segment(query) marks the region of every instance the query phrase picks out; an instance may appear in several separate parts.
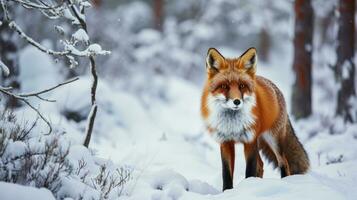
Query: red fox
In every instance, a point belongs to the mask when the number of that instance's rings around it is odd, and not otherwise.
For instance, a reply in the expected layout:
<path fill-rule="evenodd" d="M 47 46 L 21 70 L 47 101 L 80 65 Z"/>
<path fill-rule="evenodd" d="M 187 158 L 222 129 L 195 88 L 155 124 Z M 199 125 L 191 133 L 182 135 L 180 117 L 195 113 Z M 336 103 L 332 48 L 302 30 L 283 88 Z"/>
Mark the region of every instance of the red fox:
<path fill-rule="evenodd" d="M 309 168 L 309 161 L 308 156 L 298 139 L 290 122 L 287 112 L 284 98 L 280 90 L 269 80 L 263 77 L 256 75 L 257 63 L 257 54 L 255 48 L 250 48 L 239 57 L 231 59 L 225 58 L 215 48 L 209 48 L 206 60 L 207 76 L 207 80 L 205 84 L 201 101 L 201 113 L 208 131 L 220 144 L 222 167 L 223 189 L 224 190 L 233 188 L 233 180 L 235 153 L 235 143 L 243 143 L 246 163 L 245 177 L 263 177 L 263 163 L 260 156 L 259 149 L 275 167 L 279 167 L 281 172 L 281 177 L 296 174 L 302 174 L 307 172 Z"/>

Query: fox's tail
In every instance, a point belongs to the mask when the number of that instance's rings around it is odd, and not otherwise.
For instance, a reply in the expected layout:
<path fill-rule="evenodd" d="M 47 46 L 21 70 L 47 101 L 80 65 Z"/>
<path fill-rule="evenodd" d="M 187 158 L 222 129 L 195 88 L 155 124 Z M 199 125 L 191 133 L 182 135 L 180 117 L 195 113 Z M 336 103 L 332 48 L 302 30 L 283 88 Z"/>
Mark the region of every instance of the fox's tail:
<path fill-rule="evenodd" d="M 297 174 L 303 174 L 307 172 L 309 168 L 310 164 L 308 156 L 303 146 L 298 139 L 293 128 L 291 124 L 290 119 L 288 119 L 288 121 L 286 125 L 286 140 L 280 144 L 282 149 L 281 149 L 285 155 L 290 169 L 290 175 Z"/>

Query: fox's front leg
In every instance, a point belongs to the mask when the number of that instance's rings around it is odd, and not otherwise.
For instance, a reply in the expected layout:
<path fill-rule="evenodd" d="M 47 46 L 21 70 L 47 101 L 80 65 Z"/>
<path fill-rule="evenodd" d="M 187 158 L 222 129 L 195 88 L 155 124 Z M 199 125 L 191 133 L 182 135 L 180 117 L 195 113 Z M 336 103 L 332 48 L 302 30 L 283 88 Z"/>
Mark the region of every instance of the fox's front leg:
<path fill-rule="evenodd" d="M 257 141 L 256 140 L 251 143 L 244 144 L 244 150 L 246 162 L 246 178 L 251 177 L 262 177 L 263 175 L 263 163 L 260 157 L 258 147 Z"/>
<path fill-rule="evenodd" d="M 220 145 L 221 154 L 222 166 L 223 189 L 223 191 L 227 189 L 232 189 L 233 187 L 233 176 L 234 172 L 235 152 L 235 143 L 232 141 L 228 141 L 230 142 L 225 142 Z"/>

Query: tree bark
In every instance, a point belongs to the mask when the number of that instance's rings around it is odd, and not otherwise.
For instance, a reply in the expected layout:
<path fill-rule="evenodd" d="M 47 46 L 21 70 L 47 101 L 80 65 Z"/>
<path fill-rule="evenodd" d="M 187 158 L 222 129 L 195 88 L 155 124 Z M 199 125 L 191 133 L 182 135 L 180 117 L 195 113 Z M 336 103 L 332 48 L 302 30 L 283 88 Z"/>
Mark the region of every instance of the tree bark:
<path fill-rule="evenodd" d="M 94 0 L 92 1 L 95 8 L 99 8 L 102 4 L 102 0 Z"/>
<path fill-rule="evenodd" d="M 163 9 L 164 5 L 164 0 L 154 0 L 153 3 L 154 22 L 155 23 L 154 25 L 157 30 L 162 31 L 163 29 L 163 23 L 164 13 Z"/>
<path fill-rule="evenodd" d="M 351 112 L 352 102 L 356 95 L 355 90 L 355 68 L 354 57 L 355 51 L 354 47 L 355 41 L 354 35 L 355 37 L 355 0 L 340 0 L 339 2 L 338 9 L 340 16 L 338 20 L 338 34 L 337 39 L 338 43 L 336 52 L 337 54 L 337 61 L 335 67 L 335 77 L 337 82 L 340 86 L 337 96 L 337 102 L 336 115 L 341 117 L 347 122 L 353 122 L 357 120 L 352 116 L 356 114 Z"/>
<path fill-rule="evenodd" d="M 312 55 L 313 19 L 313 15 L 314 15 L 310 0 L 295 0 L 295 34 L 293 44 L 294 42 L 294 54 L 293 69 L 295 73 L 295 82 L 293 86 L 292 97 L 292 113 L 297 119 L 302 118 L 308 117 L 312 112 L 312 97 L 311 93 L 312 83 L 312 76 L 311 72 L 312 64 Z"/>

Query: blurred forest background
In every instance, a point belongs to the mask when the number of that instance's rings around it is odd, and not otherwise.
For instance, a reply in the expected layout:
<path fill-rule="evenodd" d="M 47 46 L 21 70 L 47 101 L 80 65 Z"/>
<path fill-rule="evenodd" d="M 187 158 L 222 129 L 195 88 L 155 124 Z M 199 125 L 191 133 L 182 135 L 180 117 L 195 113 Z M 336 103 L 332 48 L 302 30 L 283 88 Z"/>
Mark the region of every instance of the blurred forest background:
<path fill-rule="evenodd" d="M 216 144 L 206 137 L 198 111 L 200 94 L 206 74 L 205 59 L 208 48 L 215 47 L 227 57 L 237 57 L 249 47 L 256 47 L 258 54 L 258 65 L 257 74 L 265 76 L 277 84 L 284 94 L 298 136 L 307 149 L 314 170 L 332 178 L 325 181 L 334 185 L 349 175 L 356 178 L 357 142 L 356 56 L 356 0 L 193 0 L 189 1 L 155 0 L 0 0 L 0 114 L 0 177 L 1 181 L 48 188 L 57 199 L 68 197 L 75 199 L 114 199 L 121 195 L 139 195 L 144 190 L 146 197 L 159 191 L 176 191 L 158 180 L 185 180 L 189 186 L 180 186 L 183 192 L 175 194 L 172 198 L 176 199 L 183 193 L 217 194 L 220 187 L 220 163 Z M 346 182 L 345 188 L 338 192 L 353 199 L 357 194 L 348 192 L 357 183 L 355 178 Z M 138 180 L 123 190 L 123 185 L 130 181 L 129 176 Z M 312 176 L 318 186 L 321 176 Z M 192 168 L 188 169 L 184 162 L 192 162 Z M 243 171 L 238 170 L 235 176 L 242 177 Z M 190 182 L 191 178 L 207 182 Z M 146 169 L 147 162 L 151 164 L 151 170 Z M 0 194 L 5 191 L 0 183 Z M 152 184 L 149 188 L 141 182 Z M 111 180 L 102 179 L 106 174 Z M 148 177 L 140 177 L 146 171 Z"/>
<path fill-rule="evenodd" d="M 237 52 L 235 56 L 252 45 L 258 49 L 260 62 L 266 65 L 282 65 L 278 68 L 291 68 L 295 73 L 295 81 L 292 94 L 292 114 L 299 118 L 308 117 L 312 112 L 313 82 L 325 90 L 332 93 L 319 101 L 330 101 L 339 106 L 334 109 L 336 114 L 341 115 L 347 121 L 352 122 L 356 121 L 355 99 L 355 73 L 354 55 L 355 43 L 355 6 L 354 1 L 344 1 L 330 0 L 298 1 L 272 0 L 235 1 L 225 0 L 170 1 L 160 0 L 136 1 L 112 0 L 93 0 L 94 9 L 87 13 L 88 32 L 93 40 L 113 52 L 110 56 L 98 58 L 98 68 L 100 76 L 116 82 L 124 82 L 128 85 L 127 89 L 140 95 L 143 91 L 151 93 L 156 96 L 160 94 L 160 84 L 155 86 L 155 81 L 150 81 L 154 75 L 167 76 L 178 76 L 201 85 L 205 75 L 202 62 L 209 47 L 215 47 Z M 36 40 L 45 42 L 56 49 L 62 48 L 54 29 L 55 25 L 62 25 L 66 29 L 70 29 L 65 21 L 59 24 L 47 19 L 39 12 L 29 12 L 26 8 L 18 7 L 13 11 L 23 30 Z M 18 54 L 28 43 L 18 39 L 6 26 L 2 24 L 0 41 L 1 59 L 10 67 L 12 72 L 9 77 L 2 76 L 2 83 L 20 88 Z M 68 63 L 63 62 L 63 72 L 69 77 L 86 73 L 87 68 L 68 69 Z M 318 75 L 314 76 L 312 74 L 320 74 L 320 69 L 335 74 L 334 78 L 330 77 L 326 80 Z M 281 63 L 277 62 L 271 63 L 280 57 L 289 60 Z M 339 94 L 327 90 L 338 89 Z M 342 87 L 328 88 L 335 84 Z"/>

